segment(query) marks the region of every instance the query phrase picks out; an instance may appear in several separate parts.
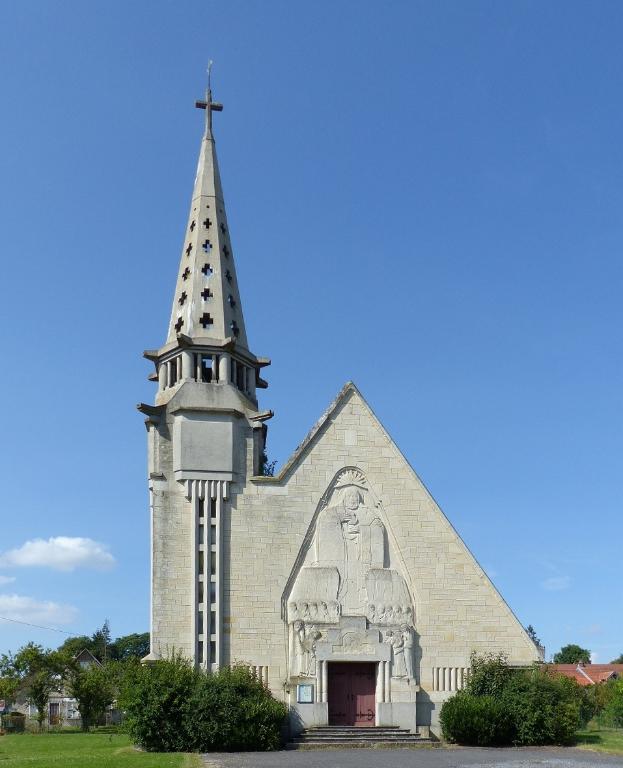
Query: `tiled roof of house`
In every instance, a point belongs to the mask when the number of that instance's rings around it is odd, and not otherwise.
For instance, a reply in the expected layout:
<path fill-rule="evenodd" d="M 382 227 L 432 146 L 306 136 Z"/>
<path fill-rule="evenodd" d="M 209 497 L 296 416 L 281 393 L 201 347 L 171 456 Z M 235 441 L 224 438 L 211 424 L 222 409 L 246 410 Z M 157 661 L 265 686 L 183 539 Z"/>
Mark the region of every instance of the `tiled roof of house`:
<path fill-rule="evenodd" d="M 548 671 L 566 676 L 576 680 L 581 686 L 586 686 L 598 683 L 604 682 L 613 677 L 623 677 L 623 664 L 548 664 L 546 667 Z"/>

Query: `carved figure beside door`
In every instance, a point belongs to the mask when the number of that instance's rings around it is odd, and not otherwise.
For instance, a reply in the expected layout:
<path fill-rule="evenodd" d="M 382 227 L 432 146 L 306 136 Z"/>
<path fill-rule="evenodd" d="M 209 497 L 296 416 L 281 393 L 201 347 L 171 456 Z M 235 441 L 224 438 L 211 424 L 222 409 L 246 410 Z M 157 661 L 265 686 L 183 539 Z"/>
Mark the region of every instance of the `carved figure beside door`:
<path fill-rule="evenodd" d="M 323 634 L 314 627 L 306 627 L 305 623 L 301 620 L 297 620 L 292 623 L 291 653 L 291 657 L 293 661 L 292 672 L 293 675 L 299 677 L 316 676 L 316 644 Z"/>

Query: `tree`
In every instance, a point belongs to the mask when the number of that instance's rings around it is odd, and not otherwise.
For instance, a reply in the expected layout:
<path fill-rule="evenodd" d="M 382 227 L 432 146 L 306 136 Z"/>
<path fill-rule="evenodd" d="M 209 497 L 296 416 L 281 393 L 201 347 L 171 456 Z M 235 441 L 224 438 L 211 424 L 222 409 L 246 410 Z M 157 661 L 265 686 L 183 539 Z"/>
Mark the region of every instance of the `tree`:
<path fill-rule="evenodd" d="M 106 619 L 102 627 L 95 632 L 92 637 L 92 647 L 90 650 L 97 659 L 102 662 L 106 660 L 108 655 L 108 649 L 112 642 L 108 619 Z"/>
<path fill-rule="evenodd" d="M 590 650 L 581 647 L 575 644 L 570 644 L 563 647 L 559 652 L 554 655 L 553 661 L 557 664 L 576 664 L 581 662 L 586 663 L 590 663 Z"/>
<path fill-rule="evenodd" d="M 526 629 L 527 633 L 531 639 L 538 648 L 542 646 L 540 638 L 537 635 L 536 631 L 533 626 L 529 624 Z"/>
<path fill-rule="evenodd" d="M 108 620 L 106 620 L 103 626 L 94 632 L 92 636 L 83 635 L 67 638 L 58 649 L 72 659 L 85 649 L 89 651 L 101 662 L 113 660 L 124 660 L 133 657 L 142 658 L 149 653 L 150 643 L 150 637 L 148 632 L 142 633 L 133 633 L 119 637 L 113 642 L 111 638 Z"/>
<path fill-rule="evenodd" d="M 94 644 L 92 638 L 85 635 L 68 637 L 58 649 L 58 651 L 67 655 L 68 657 L 73 658 L 85 649 L 93 653 Z"/>
<path fill-rule="evenodd" d="M 61 687 L 63 677 L 69 660 L 66 654 L 56 651 L 46 650 L 32 642 L 21 648 L 15 655 L 3 655 L 0 661 L 0 673 L 4 678 L 8 678 L 13 681 L 13 695 L 22 694 L 37 708 L 37 721 L 41 731 L 47 715 L 48 702 L 51 693 Z"/>
<path fill-rule="evenodd" d="M 612 664 L 623 664 L 623 655 L 622 653 L 619 657 L 611 661 Z"/>
<path fill-rule="evenodd" d="M 77 700 L 82 722 L 82 729 L 88 731 L 92 725 L 97 723 L 98 718 L 103 714 L 106 708 L 113 702 L 114 696 L 113 683 L 106 667 L 94 664 L 86 668 L 74 667 L 68 674 L 67 686 L 69 694 Z"/>
<path fill-rule="evenodd" d="M 0 699 L 4 699 L 6 702 L 10 703 L 14 702 L 19 688 L 19 680 L 13 675 L 9 669 L 3 670 L 3 661 L 0 659 Z M 3 655 L 2 659 L 8 659 L 7 655 Z"/>
<path fill-rule="evenodd" d="M 148 632 L 143 633 L 135 633 L 120 637 L 116 639 L 109 649 L 109 658 L 123 661 L 134 657 L 141 659 L 149 653 L 150 647 L 150 636 Z"/>
<path fill-rule="evenodd" d="M 260 461 L 259 474 L 263 476 L 273 477 L 274 475 L 275 469 L 277 462 L 276 460 L 270 461 L 265 447 L 263 449 L 260 456 Z"/>

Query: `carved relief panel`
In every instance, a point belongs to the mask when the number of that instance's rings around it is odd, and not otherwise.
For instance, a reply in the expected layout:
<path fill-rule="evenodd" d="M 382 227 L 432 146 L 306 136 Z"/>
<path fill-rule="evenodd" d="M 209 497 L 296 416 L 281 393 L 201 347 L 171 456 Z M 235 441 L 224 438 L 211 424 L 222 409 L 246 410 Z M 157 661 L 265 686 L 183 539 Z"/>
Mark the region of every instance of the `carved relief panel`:
<path fill-rule="evenodd" d="M 375 498 L 363 473 L 355 468 L 346 468 L 336 476 L 322 498 L 295 571 L 284 596 L 290 641 L 290 667 L 292 676 L 306 676 L 315 674 L 315 646 L 340 626 L 341 617 L 365 617 L 367 627 L 380 630 L 384 642 L 391 646 L 392 676 L 413 680 L 414 610 L 412 600 L 405 580 L 392 560 L 382 506 Z"/>

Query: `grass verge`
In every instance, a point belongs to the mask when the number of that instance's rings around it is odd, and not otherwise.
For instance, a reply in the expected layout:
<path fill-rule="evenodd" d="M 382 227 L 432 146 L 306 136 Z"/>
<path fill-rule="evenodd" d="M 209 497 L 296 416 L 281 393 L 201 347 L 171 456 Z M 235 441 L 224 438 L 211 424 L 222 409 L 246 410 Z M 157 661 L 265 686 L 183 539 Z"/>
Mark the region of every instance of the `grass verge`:
<path fill-rule="evenodd" d="M 614 754 L 623 754 L 623 729 L 594 728 L 581 731 L 577 733 L 577 747 L 585 749 L 592 750 Z"/>
<path fill-rule="evenodd" d="M 169 753 L 148 753 L 134 750 L 127 735 L 107 732 L 95 732 L 90 733 L 76 732 L 8 735 L 0 737 L 0 768 L 94 768 L 198 768 L 203 765 L 201 758 L 195 754 Z"/>

